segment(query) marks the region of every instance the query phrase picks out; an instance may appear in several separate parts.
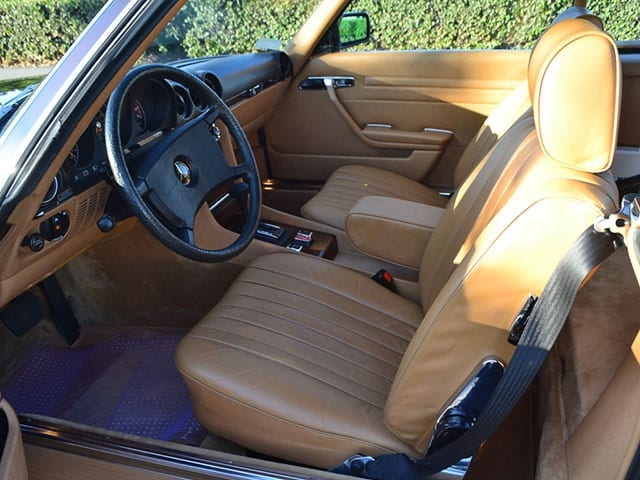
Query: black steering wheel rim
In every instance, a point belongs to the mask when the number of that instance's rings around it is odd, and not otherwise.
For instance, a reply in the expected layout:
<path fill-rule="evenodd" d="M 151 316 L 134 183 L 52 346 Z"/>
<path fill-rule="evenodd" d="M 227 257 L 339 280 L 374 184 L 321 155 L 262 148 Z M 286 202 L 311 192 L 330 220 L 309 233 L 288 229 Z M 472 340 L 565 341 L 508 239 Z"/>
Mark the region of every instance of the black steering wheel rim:
<path fill-rule="evenodd" d="M 130 70 L 108 100 L 105 119 L 105 138 L 108 159 L 116 186 L 133 212 L 150 233 L 171 250 L 185 257 L 196 261 L 212 263 L 225 261 L 241 253 L 252 241 L 259 222 L 261 201 L 261 190 L 258 170 L 250 144 L 241 126 L 227 105 L 210 87 L 193 75 L 177 68 L 164 65 L 146 65 Z M 220 119 L 228 129 L 236 145 L 240 161 L 236 169 L 248 185 L 248 199 L 244 226 L 238 238 L 225 248 L 213 250 L 202 248 L 181 238 L 168 228 L 145 200 L 140 192 L 140 184 L 136 185 L 127 164 L 121 134 L 121 113 L 125 107 L 125 102 L 132 87 L 142 80 L 150 77 L 160 78 L 177 82 L 198 95 L 201 101 L 216 113 L 216 119 Z"/>

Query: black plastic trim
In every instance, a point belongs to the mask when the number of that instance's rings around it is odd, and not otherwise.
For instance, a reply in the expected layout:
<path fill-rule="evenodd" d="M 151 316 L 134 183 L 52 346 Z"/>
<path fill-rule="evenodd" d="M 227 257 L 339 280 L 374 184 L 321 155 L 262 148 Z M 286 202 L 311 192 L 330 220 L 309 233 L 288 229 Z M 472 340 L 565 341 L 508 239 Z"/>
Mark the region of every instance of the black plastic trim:
<path fill-rule="evenodd" d="M 279 81 L 288 73 L 282 69 L 287 65 L 281 58 L 282 52 L 263 52 L 248 54 L 224 56 L 209 58 L 196 62 L 179 62 L 174 65 L 197 76 L 215 90 L 225 101 L 249 91 L 256 86 Z"/>

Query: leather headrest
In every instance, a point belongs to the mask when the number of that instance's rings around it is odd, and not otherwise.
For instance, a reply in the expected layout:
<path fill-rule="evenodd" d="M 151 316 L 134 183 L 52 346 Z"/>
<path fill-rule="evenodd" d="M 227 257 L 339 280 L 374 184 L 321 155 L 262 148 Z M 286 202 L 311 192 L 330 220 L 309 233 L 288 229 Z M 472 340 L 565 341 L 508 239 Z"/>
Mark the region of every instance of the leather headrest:
<path fill-rule="evenodd" d="M 606 171 L 611 165 L 616 145 L 620 105 L 621 79 L 619 56 L 614 41 L 591 21 L 584 19 L 570 19 L 553 24 L 540 38 L 531 55 L 528 74 L 529 88 L 538 135 L 544 152 L 549 158 L 575 169 L 592 172 Z"/>

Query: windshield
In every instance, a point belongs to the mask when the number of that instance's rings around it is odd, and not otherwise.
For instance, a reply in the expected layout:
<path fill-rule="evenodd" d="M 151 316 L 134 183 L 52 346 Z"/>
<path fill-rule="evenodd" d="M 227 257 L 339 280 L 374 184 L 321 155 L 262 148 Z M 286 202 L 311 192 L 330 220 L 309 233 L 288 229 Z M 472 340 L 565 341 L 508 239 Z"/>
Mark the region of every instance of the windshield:
<path fill-rule="evenodd" d="M 167 26 L 141 58 L 141 63 L 165 62 L 200 57 L 254 52 L 256 41 L 265 38 L 278 40 L 284 48 L 320 1 L 281 0 L 273 1 L 257 0 L 240 2 L 233 0 L 190 0 L 180 11 L 173 21 Z"/>
<path fill-rule="evenodd" d="M 163 63 L 206 56 L 247 53 L 256 51 L 256 41 L 267 38 L 277 40 L 269 43 L 269 48 L 286 45 L 320 1 L 280 0 L 276 1 L 252 0 L 241 2 L 234 0 L 192 0 L 187 2 L 141 57 L 137 63 Z M 5 2 L 0 3 L 0 132 L 27 97 L 31 86 L 38 84 L 49 72 L 104 4 L 105 0 L 70 0 L 66 6 L 61 3 L 45 8 L 34 8 L 35 4 L 45 0 L 18 0 L 10 5 Z M 18 32 L 15 25 L 25 26 Z"/>
<path fill-rule="evenodd" d="M 276 1 L 250 0 L 239 2 L 235 0 L 190 0 L 186 4 L 141 57 L 138 63 L 161 63 L 199 57 L 254 52 L 256 41 L 263 38 L 277 39 L 285 46 L 319 2 L 319 0 L 280 0 Z M 66 7 L 62 4 L 40 9 L 33 8 L 34 0 L 20 0 L 16 2 L 0 3 L 0 106 L 5 105 L 25 88 L 42 80 L 103 5 L 105 0 L 71 0 Z M 13 25 L 27 26 L 18 32 Z"/>

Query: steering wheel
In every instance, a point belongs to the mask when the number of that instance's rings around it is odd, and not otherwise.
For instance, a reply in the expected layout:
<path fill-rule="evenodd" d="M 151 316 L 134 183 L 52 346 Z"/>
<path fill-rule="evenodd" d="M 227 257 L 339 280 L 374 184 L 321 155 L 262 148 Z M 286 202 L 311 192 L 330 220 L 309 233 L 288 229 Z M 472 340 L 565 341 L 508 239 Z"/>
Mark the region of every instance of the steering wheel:
<path fill-rule="evenodd" d="M 129 72 L 110 97 L 107 105 L 105 121 L 105 138 L 108 158 L 116 185 L 129 207 L 151 234 L 171 250 L 189 259 L 204 262 L 222 262 L 241 253 L 250 243 L 255 233 L 260 217 L 261 193 L 259 175 L 250 144 L 239 123 L 222 99 L 207 85 L 191 74 L 173 67 L 161 65 L 145 65 Z M 128 94 L 137 83 L 150 79 L 168 80 L 181 84 L 206 107 L 202 113 L 173 130 L 166 131 L 142 158 L 135 160 L 135 171 L 126 161 L 121 131 Z M 244 187 L 244 198 L 240 201 L 246 222 L 239 236 L 230 246 L 215 250 L 204 249 L 195 245 L 193 232 L 196 214 L 212 190 L 241 178 L 243 182 L 232 185 Z M 213 123 L 219 119 L 226 125 L 237 147 L 240 156 L 238 165 L 229 165 L 220 144 L 220 131 Z"/>

